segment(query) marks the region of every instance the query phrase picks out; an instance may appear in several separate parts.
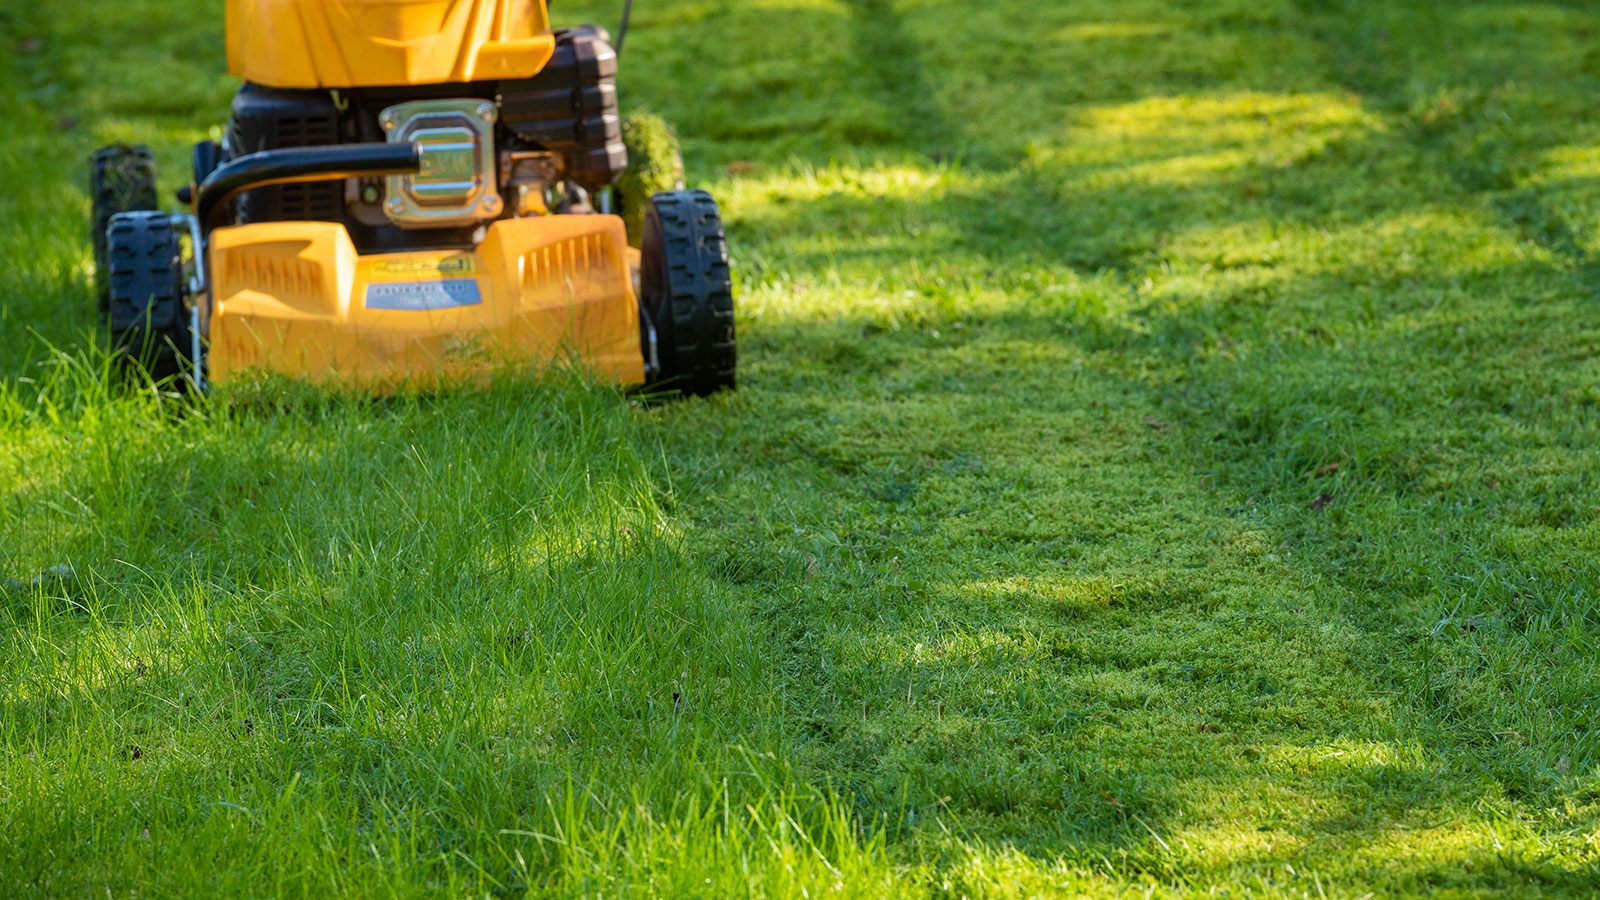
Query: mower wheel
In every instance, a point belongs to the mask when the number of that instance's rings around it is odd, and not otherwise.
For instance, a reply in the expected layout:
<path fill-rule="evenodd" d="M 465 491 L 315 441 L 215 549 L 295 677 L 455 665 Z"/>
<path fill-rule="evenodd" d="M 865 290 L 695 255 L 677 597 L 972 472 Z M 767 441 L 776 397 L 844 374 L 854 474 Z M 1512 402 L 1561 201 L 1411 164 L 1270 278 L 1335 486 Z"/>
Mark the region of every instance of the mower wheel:
<path fill-rule="evenodd" d="M 154 210 L 158 209 L 154 159 L 150 147 L 119 145 L 102 148 L 93 154 L 91 162 L 90 192 L 92 200 L 91 236 L 94 250 L 95 276 L 99 308 L 104 315 L 109 305 L 109 273 L 107 251 L 107 232 L 112 216 L 122 212 Z"/>
<path fill-rule="evenodd" d="M 186 372 L 191 335 L 184 304 L 185 284 L 178 237 L 169 215 L 159 212 L 137 211 L 120 213 L 111 218 L 107 236 L 110 329 L 113 347 L 139 364 L 157 381 Z"/>
<path fill-rule="evenodd" d="M 707 192 L 698 190 L 679 190 L 654 194 L 643 218 L 640 283 L 643 308 L 655 326 L 659 370 L 651 385 L 702 397 L 735 386 L 736 346 L 731 276 L 723 227 L 717 204 Z"/>

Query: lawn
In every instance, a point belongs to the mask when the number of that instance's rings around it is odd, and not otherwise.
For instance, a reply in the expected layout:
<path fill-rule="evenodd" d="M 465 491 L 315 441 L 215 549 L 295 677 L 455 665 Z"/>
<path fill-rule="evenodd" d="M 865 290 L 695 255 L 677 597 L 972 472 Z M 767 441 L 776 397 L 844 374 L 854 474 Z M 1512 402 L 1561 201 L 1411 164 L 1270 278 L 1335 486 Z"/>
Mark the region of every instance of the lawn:
<path fill-rule="evenodd" d="M 571 374 L 506 373 L 485 389 L 367 400 L 281 386 L 185 401 L 110 380 L 93 315 L 85 160 L 97 144 L 136 140 L 156 147 L 167 193 L 228 108 L 218 3 L 63 0 L 0 7 L 0 464 L 0 772 L 0 895 L 22 897 L 1384 897 L 1591 896 L 1600 890 L 1600 260 L 1600 14 L 1584 2 L 1280 0 L 641 0 L 623 59 L 624 104 L 672 119 L 684 138 L 690 179 L 723 201 L 740 301 L 741 388 L 711 399 L 645 405 Z M 620 3 L 560 1 L 558 20 L 615 22 Z"/>

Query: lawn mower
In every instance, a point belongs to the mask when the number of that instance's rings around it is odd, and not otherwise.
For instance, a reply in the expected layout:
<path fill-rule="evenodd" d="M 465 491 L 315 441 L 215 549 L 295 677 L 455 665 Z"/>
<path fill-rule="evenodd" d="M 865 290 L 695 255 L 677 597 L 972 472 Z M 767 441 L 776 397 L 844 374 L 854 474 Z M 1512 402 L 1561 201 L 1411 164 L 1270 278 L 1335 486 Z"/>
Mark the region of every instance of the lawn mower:
<path fill-rule="evenodd" d="M 624 385 L 703 395 L 734 386 L 736 352 L 728 256 L 718 206 L 709 194 L 668 183 L 663 191 L 628 190 L 629 154 L 615 89 L 618 54 L 600 26 L 551 29 L 547 0 L 226 0 L 228 70 L 241 79 L 223 138 L 194 146 L 192 179 L 177 195 L 187 211 L 159 212 L 151 150 L 119 145 L 97 151 L 92 162 L 93 231 L 101 306 L 115 345 L 158 377 L 181 376 L 199 387 L 258 371 L 384 390 L 471 378 L 501 364 L 547 368 L 567 360 Z"/>

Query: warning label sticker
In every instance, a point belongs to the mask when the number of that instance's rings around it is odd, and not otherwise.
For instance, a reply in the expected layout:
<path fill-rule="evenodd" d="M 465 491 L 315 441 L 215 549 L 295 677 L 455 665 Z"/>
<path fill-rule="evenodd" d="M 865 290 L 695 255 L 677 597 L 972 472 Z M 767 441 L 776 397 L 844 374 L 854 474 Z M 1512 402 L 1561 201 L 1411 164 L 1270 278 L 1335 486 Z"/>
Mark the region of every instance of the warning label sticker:
<path fill-rule="evenodd" d="M 367 309 L 410 311 L 426 311 L 478 305 L 483 301 L 476 281 L 472 279 L 452 279 L 447 280 L 401 282 L 370 284 L 367 289 L 366 304 Z"/>
<path fill-rule="evenodd" d="M 440 259 L 412 258 L 380 259 L 371 261 L 369 271 L 373 280 L 415 280 L 431 278 L 449 279 L 475 274 L 475 262 L 472 256 L 463 254 Z"/>

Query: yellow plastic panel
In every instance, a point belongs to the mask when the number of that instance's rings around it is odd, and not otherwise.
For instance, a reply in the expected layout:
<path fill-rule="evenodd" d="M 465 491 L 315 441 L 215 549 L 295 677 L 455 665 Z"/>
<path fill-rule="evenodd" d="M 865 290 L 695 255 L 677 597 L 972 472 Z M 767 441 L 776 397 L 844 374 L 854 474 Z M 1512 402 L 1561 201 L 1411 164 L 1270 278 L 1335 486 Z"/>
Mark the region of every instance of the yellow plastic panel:
<path fill-rule="evenodd" d="M 212 234 L 214 305 L 210 321 L 210 376 L 219 383 L 249 369 L 275 371 L 321 383 L 340 382 L 381 389 L 403 384 L 420 387 L 478 376 L 501 364 L 547 367 L 570 357 L 595 374 L 630 385 L 644 382 L 638 315 L 621 218 L 586 214 L 493 222 L 477 251 L 429 251 L 359 256 L 342 225 L 334 223 L 269 223 L 220 229 Z"/>
<path fill-rule="evenodd" d="M 428 84 L 531 77 L 546 65 L 555 49 L 545 0 L 226 0 L 227 52 L 230 72 L 248 81 L 279 88 L 349 88 L 367 86 Z"/>

